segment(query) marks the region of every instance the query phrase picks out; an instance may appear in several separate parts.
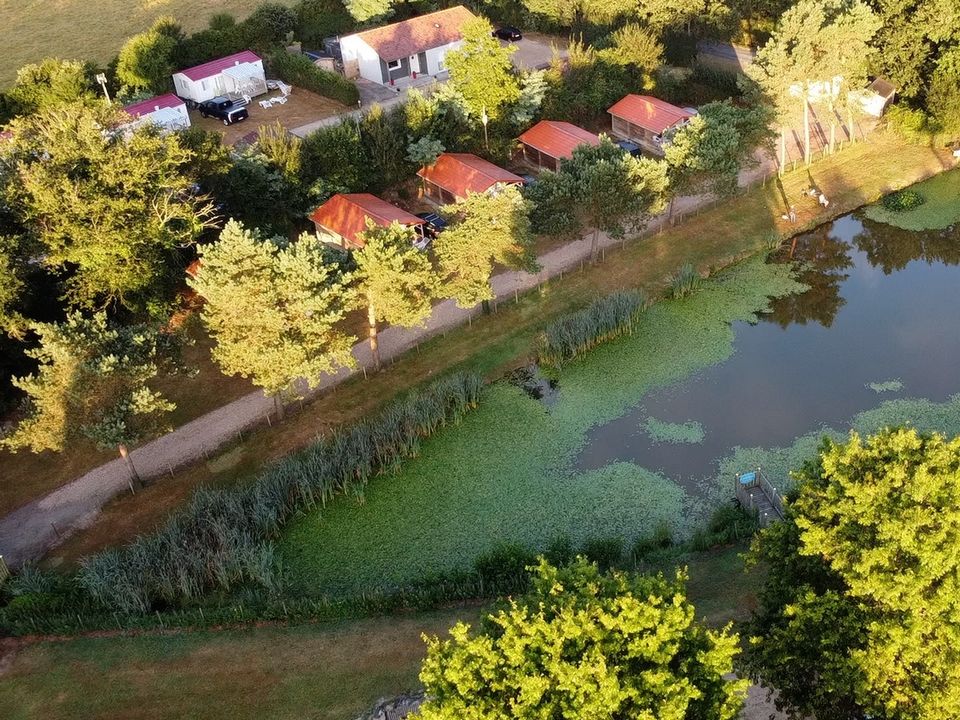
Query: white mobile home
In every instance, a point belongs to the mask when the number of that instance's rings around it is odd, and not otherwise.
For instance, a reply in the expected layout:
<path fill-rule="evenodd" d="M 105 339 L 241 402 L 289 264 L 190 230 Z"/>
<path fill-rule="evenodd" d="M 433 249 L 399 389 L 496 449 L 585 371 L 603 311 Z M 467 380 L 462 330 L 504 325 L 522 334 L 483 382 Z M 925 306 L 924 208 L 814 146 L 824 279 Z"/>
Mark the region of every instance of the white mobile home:
<path fill-rule="evenodd" d="M 389 25 L 342 37 L 340 41 L 340 50 L 346 76 L 351 79 L 359 76 L 376 83 L 390 85 L 399 80 L 424 75 L 434 76 L 447 70 L 444 62 L 446 53 L 462 45 L 462 25 L 476 16 L 463 6 L 454 7 Z"/>
<path fill-rule="evenodd" d="M 124 106 L 125 112 L 133 118 L 133 124 L 137 125 L 147 122 L 153 123 L 168 131 L 190 128 L 190 120 L 186 105 L 182 99 L 172 94 L 166 94 Z"/>
<path fill-rule="evenodd" d="M 197 66 L 185 69 L 173 74 L 174 85 L 178 96 L 196 103 L 200 103 L 218 96 L 225 96 L 238 99 L 245 95 L 254 97 L 267 92 L 265 73 L 262 59 L 251 51 L 247 50 Z"/>

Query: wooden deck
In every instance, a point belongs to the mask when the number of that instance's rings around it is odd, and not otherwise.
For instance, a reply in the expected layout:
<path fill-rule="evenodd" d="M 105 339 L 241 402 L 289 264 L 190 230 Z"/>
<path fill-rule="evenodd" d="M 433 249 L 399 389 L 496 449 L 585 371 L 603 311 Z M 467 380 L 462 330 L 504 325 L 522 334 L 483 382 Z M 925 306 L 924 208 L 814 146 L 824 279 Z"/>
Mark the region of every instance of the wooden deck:
<path fill-rule="evenodd" d="M 784 518 L 783 505 L 783 497 L 781 493 L 762 472 L 761 467 L 754 470 L 738 474 L 735 479 L 735 493 L 742 506 L 749 511 L 757 514 L 761 527 L 765 527 Z"/>

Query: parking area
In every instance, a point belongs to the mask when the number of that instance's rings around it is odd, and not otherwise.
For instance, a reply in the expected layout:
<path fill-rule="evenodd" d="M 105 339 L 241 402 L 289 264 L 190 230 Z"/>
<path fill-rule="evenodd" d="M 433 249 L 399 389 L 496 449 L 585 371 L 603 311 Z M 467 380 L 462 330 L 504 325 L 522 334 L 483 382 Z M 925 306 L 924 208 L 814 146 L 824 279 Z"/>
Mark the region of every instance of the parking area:
<path fill-rule="evenodd" d="M 513 65 L 519 70 L 527 70 L 542 69 L 549 66 L 553 58 L 555 49 L 561 58 L 565 59 L 568 54 L 567 47 L 568 43 L 565 39 L 536 33 L 524 33 L 523 39 L 512 43 L 501 41 L 502 45 L 512 44 L 518 49 L 512 56 Z"/>
<path fill-rule="evenodd" d="M 196 127 L 223 132 L 225 144 L 232 145 L 247 136 L 257 132 L 259 126 L 272 124 L 278 121 L 285 127 L 294 128 L 342 114 L 351 109 L 333 100 L 299 88 L 294 88 L 284 104 L 275 104 L 266 109 L 260 106 L 260 102 L 280 95 L 278 90 L 256 98 L 247 106 L 249 115 L 248 119 L 230 126 L 224 126 L 221 121 L 213 118 L 202 118 L 197 110 L 190 110 L 190 121 Z"/>

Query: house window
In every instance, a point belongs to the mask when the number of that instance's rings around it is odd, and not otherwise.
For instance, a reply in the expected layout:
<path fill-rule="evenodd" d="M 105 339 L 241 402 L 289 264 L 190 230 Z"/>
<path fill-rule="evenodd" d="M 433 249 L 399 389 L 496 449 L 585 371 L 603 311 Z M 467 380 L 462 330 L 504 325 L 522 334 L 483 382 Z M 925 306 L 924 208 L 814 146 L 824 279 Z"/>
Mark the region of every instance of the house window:
<path fill-rule="evenodd" d="M 204 79 L 201 83 L 201 89 L 202 91 L 206 91 L 207 89 L 207 81 L 205 80 Z"/>
<path fill-rule="evenodd" d="M 396 61 L 391 61 L 387 63 L 387 66 L 389 70 L 398 69 L 401 67 L 401 61 L 399 60 L 394 60 Z"/>

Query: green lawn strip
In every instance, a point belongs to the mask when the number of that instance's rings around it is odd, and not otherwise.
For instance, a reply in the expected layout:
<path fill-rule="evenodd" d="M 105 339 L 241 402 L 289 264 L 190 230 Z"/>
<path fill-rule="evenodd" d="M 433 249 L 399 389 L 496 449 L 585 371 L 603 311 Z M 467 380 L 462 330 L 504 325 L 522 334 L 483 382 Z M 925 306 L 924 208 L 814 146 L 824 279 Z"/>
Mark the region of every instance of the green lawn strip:
<path fill-rule="evenodd" d="M 790 446 L 770 448 L 737 448 L 719 462 L 719 474 L 709 483 L 716 498 L 729 495 L 731 479 L 736 473 L 761 466 L 773 484 L 784 491 L 793 486 L 789 472 L 798 468 L 806 461 L 815 457 L 822 438 L 828 436 L 838 439 L 846 437 L 849 431 L 825 427 L 799 437 Z M 907 425 L 926 432 L 937 431 L 949 437 L 960 435 L 960 395 L 956 395 L 941 403 L 923 399 L 904 398 L 885 401 L 876 407 L 857 414 L 847 426 L 863 435 L 874 433 L 886 427 Z"/>
<path fill-rule="evenodd" d="M 907 230 L 915 231 L 944 229 L 960 222 L 960 170 L 954 170 L 934 177 L 915 185 L 912 189 L 920 194 L 925 200 L 924 204 L 911 210 L 897 212 L 888 209 L 879 202 L 864 207 L 864 214 L 872 220 L 889 224 Z"/>
<path fill-rule="evenodd" d="M 6 720 L 116 720 L 260 720 L 265 717 L 274 720 L 349 720 L 383 697 L 418 688 L 419 666 L 425 651 L 422 634 L 445 636 L 447 629 L 459 619 L 474 624 L 482 611 L 472 606 L 414 615 L 391 616 L 326 625 L 257 628 L 150 636 L 85 638 L 37 643 L 22 649 L 0 680 L 0 716 Z M 740 546 L 667 558 L 651 569 L 672 576 L 677 565 L 689 568 L 688 595 L 700 618 L 715 628 L 743 618 L 755 606 L 758 571 L 745 572 L 740 555 L 746 548 Z"/>
<path fill-rule="evenodd" d="M 475 557 L 498 542 L 516 542 L 539 549 L 561 534 L 579 543 L 590 537 L 620 536 L 627 544 L 666 521 L 681 536 L 700 515 L 700 503 L 667 478 L 629 463 L 619 463 L 588 473 L 578 473 L 572 466 L 589 429 L 619 417 L 651 389 L 673 383 L 732 354 L 732 321 L 749 320 L 768 306 L 769 298 L 802 289 L 785 265 L 770 265 L 755 257 L 722 273 L 688 299 L 658 302 L 641 317 L 633 334 L 597 348 L 582 360 L 567 365 L 559 373 L 560 398 L 550 410 L 512 386 L 498 382 L 484 393 L 479 407 L 460 423 L 425 442 L 420 455 L 395 472 L 372 481 L 363 504 L 337 499 L 325 509 L 302 516 L 289 525 L 278 548 L 296 592 L 311 594 L 355 592 L 405 583 L 427 573 L 469 567 Z"/>

